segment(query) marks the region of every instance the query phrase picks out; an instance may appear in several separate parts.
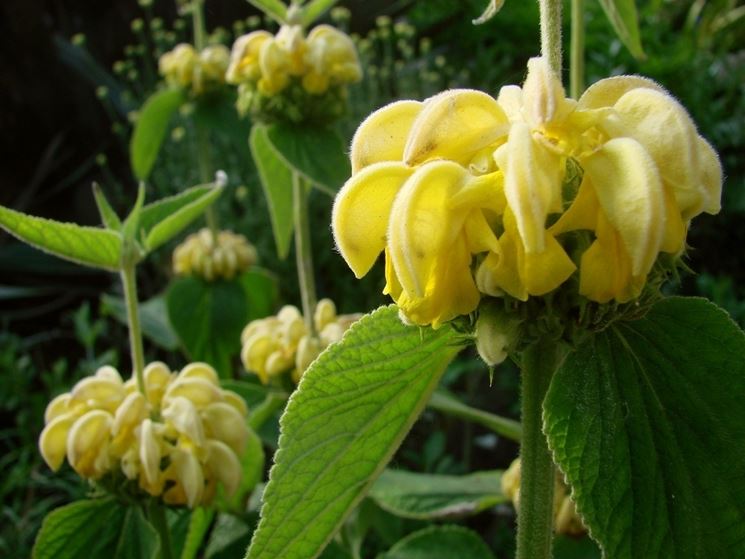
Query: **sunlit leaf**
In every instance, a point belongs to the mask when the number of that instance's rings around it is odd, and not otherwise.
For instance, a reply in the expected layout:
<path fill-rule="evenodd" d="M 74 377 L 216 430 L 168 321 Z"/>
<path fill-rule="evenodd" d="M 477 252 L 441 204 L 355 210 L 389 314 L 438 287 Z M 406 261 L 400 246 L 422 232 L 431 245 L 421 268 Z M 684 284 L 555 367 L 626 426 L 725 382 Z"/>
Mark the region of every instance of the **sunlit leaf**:
<path fill-rule="evenodd" d="M 311 0 L 303 9 L 303 19 L 302 23 L 304 27 L 310 26 L 315 21 L 334 5 L 339 1 L 337 0 Z"/>
<path fill-rule="evenodd" d="M 472 21 L 473 25 L 478 25 L 483 24 L 487 22 L 497 15 L 497 14 L 502 8 L 504 4 L 505 0 L 489 0 L 489 2 L 483 13 L 477 18 Z"/>
<path fill-rule="evenodd" d="M 96 204 L 104 226 L 108 229 L 117 230 L 121 229 L 121 221 L 107 200 L 101 188 L 97 183 L 93 183 L 93 191 Z"/>
<path fill-rule="evenodd" d="M 282 418 L 279 447 L 265 492 L 261 520 L 247 555 L 247 559 L 304 558 L 317 556 L 387 463 L 424 407 L 447 365 L 460 348 L 461 338 L 447 325 L 437 330 L 406 326 L 401 323 L 396 307 L 385 307 L 362 318 L 351 327 L 340 342 L 329 347 L 306 371 Z"/>
<path fill-rule="evenodd" d="M 280 24 L 285 22 L 287 17 L 287 8 L 280 0 L 248 0 L 250 4 L 259 9 L 267 15 L 271 17 Z"/>
<path fill-rule="evenodd" d="M 41 250 L 76 263 L 117 272 L 120 265 L 122 241 L 121 236 L 116 232 L 106 229 L 76 225 L 28 215 L 0 206 L 0 226 L 21 240 Z"/>
<path fill-rule="evenodd" d="M 642 48 L 635 0 L 599 0 L 600 3 L 617 35 L 635 58 L 640 59 L 646 58 Z"/>

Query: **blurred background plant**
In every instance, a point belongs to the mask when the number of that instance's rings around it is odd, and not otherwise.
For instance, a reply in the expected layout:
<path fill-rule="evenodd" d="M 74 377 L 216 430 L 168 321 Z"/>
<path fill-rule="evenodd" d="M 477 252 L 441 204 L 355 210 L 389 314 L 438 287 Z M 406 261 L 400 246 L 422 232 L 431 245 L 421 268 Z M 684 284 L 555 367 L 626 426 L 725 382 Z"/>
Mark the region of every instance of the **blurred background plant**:
<path fill-rule="evenodd" d="M 5 133 L 0 141 L 5 163 L 0 170 L 0 204 L 28 213 L 87 224 L 98 223 L 89 191 L 92 180 L 103 184 L 116 210 L 121 214 L 136 193 L 128 153 L 132 130 L 144 101 L 162 85 L 156 68 L 159 56 L 181 42 L 191 41 L 191 20 L 169 0 L 146 0 L 112 3 L 63 1 L 52 4 L 11 0 L 0 5 L 0 123 Z M 36 446 L 46 402 L 104 363 L 116 366 L 125 341 L 122 298 L 114 277 L 55 260 L 2 234 L 0 238 L 0 412 L 2 416 L 2 523 L 0 555 L 27 556 L 43 515 L 54 507 L 82 496 L 87 490 L 66 466 L 58 476 L 43 467 Z M 699 274 L 683 277 L 680 291 L 708 296 L 745 326 L 745 252 L 736 248 L 745 245 L 745 159 L 745 8 L 734 0 L 637 1 L 644 58 L 634 58 L 614 36 L 598 2 L 586 2 L 587 83 L 612 74 L 641 73 L 658 81 L 679 98 L 722 157 L 726 177 L 722 214 L 700 217 L 690 234 L 690 264 Z M 340 1 L 324 18 L 352 35 L 358 48 L 365 78 L 350 88 L 350 108 L 336 128 L 347 142 L 361 120 L 373 110 L 399 97 L 422 99 L 448 87 L 471 87 L 495 93 L 503 83 L 521 83 L 526 60 L 538 53 L 537 7 L 534 2 L 507 2 L 498 16 L 480 27 L 470 24 L 483 11 L 483 0 Z M 251 122 L 237 118 L 228 99 L 217 99 L 210 105 L 183 104 L 175 116 L 150 174 L 148 198 L 157 199 L 199 182 L 197 124 L 208 127 L 214 168 L 226 171 L 229 185 L 216 205 L 219 221 L 247 238 L 257 249 L 261 266 L 280 278 L 294 276 L 293 258 L 277 258 L 266 204 L 246 142 Z M 460 474 L 496 465 L 509 466 L 516 445 L 474 421 L 463 421 L 429 409 L 414 429 L 392 464 L 431 474 Z M 328 226 L 311 230 L 319 295 L 332 295 L 341 313 L 371 309 L 386 302 L 380 293 L 384 282 L 380 268 L 356 283 L 335 251 Z M 517 371 L 509 365 L 501 366 L 486 391 L 487 371 L 474 354 L 458 360 L 445 376 L 445 388 L 473 407 L 514 418 L 517 413 Z M 158 251 L 141 267 L 140 282 L 144 331 L 149 340 L 147 361 L 171 359 L 181 343 L 169 323 L 161 291 L 169 279 L 172 242 Z M 379 498 L 367 499 L 339 540 L 366 556 L 385 549 L 426 522 L 387 513 Z M 216 3 L 206 0 L 207 44 L 230 45 L 236 37 L 256 29 L 277 30 L 277 25 L 243 1 Z M 508 508 L 501 504 L 467 521 L 467 525 L 489 536 L 488 545 L 502 556 L 513 552 L 512 517 Z M 315 190 L 310 198 L 311 223 L 328 223 L 332 198 Z M 300 301 L 295 281 L 281 281 L 270 313 L 284 303 Z M 244 548 L 249 534 L 243 534 L 205 552 L 210 558 Z M 268 451 L 276 446 L 277 423 L 263 427 L 261 434 Z"/>

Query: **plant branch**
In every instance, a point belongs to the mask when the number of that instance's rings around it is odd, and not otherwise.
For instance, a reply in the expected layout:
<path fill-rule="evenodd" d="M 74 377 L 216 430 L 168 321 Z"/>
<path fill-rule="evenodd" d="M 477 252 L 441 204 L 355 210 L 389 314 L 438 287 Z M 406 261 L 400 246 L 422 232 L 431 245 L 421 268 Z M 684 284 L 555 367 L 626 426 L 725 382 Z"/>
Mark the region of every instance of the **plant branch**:
<path fill-rule="evenodd" d="M 570 56 L 570 97 L 578 99 L 584 90 L 584 76 L 585 70 L 584 66 L 585 48 L 585 33 L 584 16 L 585 4 L 584 0 L 572 0 L 571 9 L 571 33 Z"/>
<path fill-rule="evenodd" d="M 561 35 L 562 21 L 562 0 L 539 0 L 540 18 L 541 53 L 548 61 L 551 68 L 560 80 L 562 72 L 562 39 Z"/>
<path fill-rule="evenodd" d="M 133 371 L 137 382 L 138 390 L 147 398 L 144 379 L 144 353 L 142 336 L 139 318 L 139 312 L 137 295 L 136 274 L 136 263 L 125 263 L 120 273 L 123 285 L 125 302 L 129 329 L 130 347 Z"/>
<path fill-rule="evenodd" d="M 296 264 L 304 318 L 308 332 L 315 338 L 316 334 L 314 325 L 313 316 L 317 301 L 315 286 L 308 209 L 308 203 L 309 193 L 303 179 L 297 171 L 293 171 L 293 210 L 295 245 Z"/>

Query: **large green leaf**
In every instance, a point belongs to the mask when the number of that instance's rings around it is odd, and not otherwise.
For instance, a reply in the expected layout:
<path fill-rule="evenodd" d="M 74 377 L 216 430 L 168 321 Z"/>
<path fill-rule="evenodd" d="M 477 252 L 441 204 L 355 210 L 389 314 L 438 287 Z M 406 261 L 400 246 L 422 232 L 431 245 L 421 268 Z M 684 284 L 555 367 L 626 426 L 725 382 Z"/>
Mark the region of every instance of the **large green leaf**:
<path fill-rule="evenodd" d="M 77 559 L 84 557 L 91 559 L 128 559 L 135 557 L 146 559 L 157 559 L 160 555 L 160 540 L 155 530 L 145 518 L 141 510 L 136 506 L 124 507 L 112 498 L 103 498 L 78 501 L 54 510 L 46 516 L 36 540 L 32 554 L 33 559 Z"/>
<path fill-rule="evenodd" d="M 417 519 L 438 519 L 471 515 L 506 501 L 501 489 L 501 471 L 487 471 L 461 476 L 426 474 L 386 469 L 370 489 L 370 496 L 383 509 L 398 516 Z"/>
<path fill-rule="evenodd" d="M 206 185 L 199 185 L 184 191 L 177 195 L 160 200 L 143 208 L 140 218 L 140 230 L 144 240 L 145 249 L 151 251 L 173 238 L 198 217 L 217 199 L 224 189 L 224 185 L 217 183 Z"/>
<path fill-rule="evenodd" d="M 635 0 L 599 0 L 600 3 L 617 35 L 635 58 L 641 59 L 645 57 L 641 43 Z"/>
<path fill-rule="evenodd" d="M 256 164 L 261 184 L 266 197 L 278 255 L 282 258 L 286 257 L 289 251 L 294 227 L 293 220 L 293 178 L 292 171 L 278 155 L 268 138 L 265 126 L 257 124 L 252 128 L 249 141 L 252 156 Z"/>
<path fill-rule="evenodd" d="M 135 175 L 138 179 L 143 180 L 147 178 L 155 162 L 162 143 L 166 135 L 171 118 L 186 99 L 185 93 L 180 89 L 167 89 L 155 92 L 145 103 L 140 111 L 139 116 L 136 122 L 130 143 L 130 155 L 132 167 Z"/>
<path fill-rule="evenodd" d="M 555 458 L 570 484 L 580 514 L 607 558 L 700 559 L 719 557 L 745 557 L 745 449 L 745 405 L 745 335 L 722 310 L 702 299 L 670 298 L 659 303 L 641 320 L 621 323 L 584 341 L 566 360 L 554 377 L 544 404 L 545 429 Z"/>
<path fill-rule="evenodd" d="M 204 361 L 216 368 L 222 378 L 230 378 L 232 374 L 231 360 L 240 350 L 240 334 L 246 323 L 247 309 L 245 294 L 237 280 L 208 282 L 196 277 L 185 277 L 172 282 L 167 290 L 166 299 L 169 320 L 184 346 L 190 358 L 196 361 Z"/>
<path fill-rule="evenodd" d="M 0 206 L 0 226 L 21 240 L 43 251 L 80 264 L 112 271 L 118 271 L 120 264 L 122 244 L 121 236 L 116 232 L 100 228 L 82 226 L 31 216 Z"/>
<path fill-rule="evenodd" d="M 317 556 L 387 463 L 424 407 L 449 362 L 460 348 L 461 338 L 448 325 L 436 330 L 405 326 L 399 320 L 397 308 L 393 306 L 379 309 L 355 323 L 340 342 L 325 350 L 305 373 L 282 418 L 279 447 L 265 492 L 261 520 L 247 555 L 248 559 L 305 559 Z"/>
<path fill-rule="evenodd" d="M 433 526 L 420 530 L 409 535 L 400 541 L 387 552 L 378 556 L 378 559 L 452 559 L 456 558 L 481 559 L 493 559 L 494 555 L 477 533 L 463 527 L 451 525 Z"/>
<path fill-rule="evenodd" d="M 331 195 L 335 194 L 351 174 L 351 168 L 344 143 L 336 132 L 330 128 L 294 126 L 275 124 L 266 128 L 268 139 L 280 157 L 288 167 L 294 169 L 315 186 Z"/>

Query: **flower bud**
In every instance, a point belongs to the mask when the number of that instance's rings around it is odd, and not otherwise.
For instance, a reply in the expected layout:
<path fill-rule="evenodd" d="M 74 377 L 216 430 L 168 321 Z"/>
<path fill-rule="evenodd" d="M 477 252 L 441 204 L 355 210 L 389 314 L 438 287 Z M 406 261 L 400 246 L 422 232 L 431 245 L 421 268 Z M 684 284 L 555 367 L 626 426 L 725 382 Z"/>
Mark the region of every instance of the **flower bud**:
<path fill-rule="evenodd" d="M 475 334 L 477 351 L 486 364 L 491 367 L 503 362 L 507 357 L 510 349 L 514 347 L 518 339 L 520 331 L 520 320 L 506 311 L 498 304 L 492 305 L 482 305 L 479 310 L 479 314 L 476 324 Z"/>

